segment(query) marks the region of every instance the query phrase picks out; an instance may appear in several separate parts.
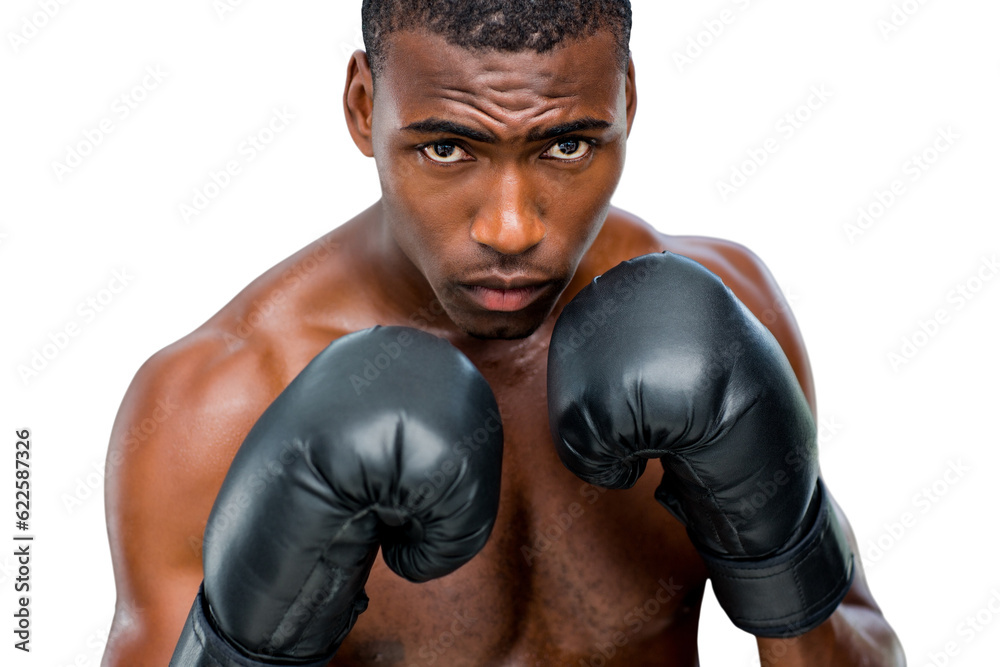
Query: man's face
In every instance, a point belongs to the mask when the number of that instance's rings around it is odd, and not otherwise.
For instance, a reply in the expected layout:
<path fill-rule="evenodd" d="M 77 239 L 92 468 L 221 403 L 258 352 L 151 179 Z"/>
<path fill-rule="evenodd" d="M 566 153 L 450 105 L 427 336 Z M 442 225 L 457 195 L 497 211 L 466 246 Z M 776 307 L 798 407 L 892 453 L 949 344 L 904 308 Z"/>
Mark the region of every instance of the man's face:
<path fill-rule="evenodd" d="M 381 182 L 385 222 L 400 250 L 427 282 L 453 322 L 467 334 L 482 338 L 524 338 L 536 330 L 550 313 L 603 224 L 624 165 L 634 89 L 632 80 L 621 69 L 612 35 L 604 32 L 566 44 L 549 53 L 472 51 L 448 44 L 443 37 L 423 32 L 402 32 L 392 35 L 386 65 L 379 77 L 372 109 L 371 143 Z"/>

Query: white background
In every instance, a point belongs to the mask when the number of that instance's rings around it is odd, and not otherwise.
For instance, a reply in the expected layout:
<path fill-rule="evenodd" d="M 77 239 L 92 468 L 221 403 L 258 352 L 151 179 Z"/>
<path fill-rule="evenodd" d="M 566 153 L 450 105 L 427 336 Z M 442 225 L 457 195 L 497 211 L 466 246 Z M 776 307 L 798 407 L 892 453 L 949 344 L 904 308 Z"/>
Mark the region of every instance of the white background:
<path fill-rule="evenodd" d="M 1000 621 L 986 606 L 1000 591 L 996 508 L 999 282 L 984 262 L 1000 253 L 997 194 L 1000 103 L 999 3 L 986 0 L 908 2 L 892 26 L 893 0 L 846 0 L 830 3 L 765 0 L 668 3 L 634 0 L 633 49 L 638 68 L 639 106 L 626 173 L 614 201 L 669 233 L 721 236 L 746 244 L 765 260 L 792 302 L 814 365 L 824 436 L 821 455 L 826 479 L 854 524 L 875 595 L 905 644 L 911 665 L 923 666 L 954 641 L 952 657 L 938 655 L 937 664 L 986 665 L 1000 653 Z M 18 665 L 97 665 L 113 610 L 114 594 L 100 480 L 111 422 L 133 373 L 149 355 L 198 326 L 262 271 L 372 203 L 379 195 L 374 165 L 355 149 L 344 126 L 341 98 L 347 55 L 360 44 L 360 1 L 242 2 L 222 14 L 212 0 L 148 3 L 101 0 L 64 3 L 47 19 L 35 0 L 5 0 L 0 19 L 0 288 L 3 325 L 0 431 L 3 450 L 0 542 L 12 545 L 14 430 L 32 429 L 32 648 L 30 657 L 13 649 L 13 547 L 0 547 L 0 662 Z M 755 665 L 752 638 L 732 628 L 712 602 L 706 606 L 700 643 L 706 666 Z M 186 222 L 179 212 L 229 159 L 244 159 L 242 171 L 201 214 Z M 239 152 L 240 143 L 266 126 L 276 107 L 295 113 L 295 120 L 249 163 Z M 717 187 L 771 137 L 779 149 L 724 201 Z M 853 240 L 844 230 L 898 178 L 906 190 Z M 107 117 L 114 128 L 71 172 L 58 175 L 53 168 Z M 939 309 L 946 319 L 903 365 L 889 361 Z M 116 99 L 142 85 L 147 67 L 166 74 L 122 120 Z M 936 161 L 914 181 L 905 163 L 927 149 Z M 50 356 L 36 376 L 21 377 L 36 351 Z M 791 137 L 778 124 L 797 109 L 803 121 Z M 957 139 L 935 156 L 934 138 L 949 127 Z M 127 276 L 127 286 L 115 295 L 105 291 L 117 271 Z M 52 342 L 71 323 L 80 328 L 60 349 Z M 814 87 L 829 90 L 829 99 L 804 108 Z M 975 298 L 960 300 L 952 290 L 967 283 Z M 102 312 L 90 313 L 85 301 L 104 297 Z M 934 504 L 915 498 L 937 484 Z M 976 632 L 964 620 L 983 609 Z M 727 9 L 730 24 L 712 24 Z M 675 59 L 690 47 L 691 63 Z M 966 472 L 945 477 L 952 464 Z"/>

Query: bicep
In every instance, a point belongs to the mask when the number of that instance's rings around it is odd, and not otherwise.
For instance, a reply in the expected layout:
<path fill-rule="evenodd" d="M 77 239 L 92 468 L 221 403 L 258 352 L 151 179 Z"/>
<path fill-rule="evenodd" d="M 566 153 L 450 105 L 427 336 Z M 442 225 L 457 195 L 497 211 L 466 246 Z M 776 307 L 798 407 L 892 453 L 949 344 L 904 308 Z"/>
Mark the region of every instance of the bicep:
<path fill-rule="evenodd" d="M 132 455 L 116 468 L 114 476 L 108 475 L 106 497 L 108 526 L 117 595 L 114 618 L 104 665 L 167 664 L 202 578 L 200 548 L 203 511 L 188 504 L 180 507 L 169 503 L 173 491 L 184 487 L 167 469 L 152 477 L 141 455 Z M 151 441 L 148 446 L 155 447 L 157 443 Z"/>
<path fill-rule="evenodd" d="M 105 497 L 108 532 L 117 594 L 114 619 L 104 660 L 105 665 L 165 665 L 169 660 L 202 579 L 201 540 L 208 516 L 237 444 L 229 437 L 209 443 L 203 442 L 205 416 L 201 392 L 183 377 L 184 363 L 175 359 L 158 360 L 155 356 L 137 375 L 124 400 L 113 429 L 106 465 Z"/>

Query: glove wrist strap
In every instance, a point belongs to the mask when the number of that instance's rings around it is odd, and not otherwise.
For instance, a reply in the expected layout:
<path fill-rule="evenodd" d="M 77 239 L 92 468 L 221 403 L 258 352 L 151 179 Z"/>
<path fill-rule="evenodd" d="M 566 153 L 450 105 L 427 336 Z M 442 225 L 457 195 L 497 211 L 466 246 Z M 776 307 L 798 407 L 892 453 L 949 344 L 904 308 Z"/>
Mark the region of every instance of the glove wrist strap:
<path fill-rule="evenodd" d="M 170 663 L 170 667 L 271 667 L 280 666 L 315 667 L 325 667 L 332 658 L 332 654 L 320 660 L 300 661 L 281 659 L 265 661 L 247 656 L 227 640 L 211 620 L 211 614 L 204 596 L 204 587 L 202 583 L 191 609 Z"/>
<path fill-rule="evenodd" d="M 736 561 L 702 553 L 719 604 L 737 627 L 759 637 L 790 637 L 803 634 L 822 624 L 836 609 L 851 587 L 854 574 L 854 558 L 834 513 L 825 486 L 818 479 L 816 492 L 819 496 L 819 509 L 813 524 L 796 545 L 778 555 L 764 560 Z"/>

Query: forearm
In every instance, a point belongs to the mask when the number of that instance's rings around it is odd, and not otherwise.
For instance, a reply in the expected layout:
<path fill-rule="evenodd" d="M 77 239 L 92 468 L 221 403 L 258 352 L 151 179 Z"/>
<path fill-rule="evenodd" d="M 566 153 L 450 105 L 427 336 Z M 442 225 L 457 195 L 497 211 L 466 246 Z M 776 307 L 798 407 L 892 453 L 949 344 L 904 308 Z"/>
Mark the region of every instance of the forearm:
<path fill-rule="evenodd" d="M 905 667 L 906 663 L 902 648 L 895 634 L 880 612 L 866 605 L 849 604 L 845 602 L 841 604 L 833 615 L 820 626 L 801 636 L 783 639 L 757 638 L 761 667 Z"/>

